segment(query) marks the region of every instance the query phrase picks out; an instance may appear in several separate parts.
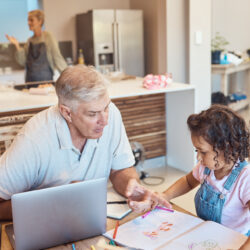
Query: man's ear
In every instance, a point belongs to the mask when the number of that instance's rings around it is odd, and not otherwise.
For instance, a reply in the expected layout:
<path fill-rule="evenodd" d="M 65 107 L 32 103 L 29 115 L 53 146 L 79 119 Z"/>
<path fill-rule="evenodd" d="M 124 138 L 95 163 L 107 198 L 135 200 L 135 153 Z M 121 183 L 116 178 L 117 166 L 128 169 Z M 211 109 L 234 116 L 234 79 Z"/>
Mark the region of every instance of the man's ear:
<path fill-rule="evenodd" d="M 65 120 L 71 123 L 72 122 L 71 113 L 71 109 L 68 107 L 62 104 L 59 104 L 59 110 L 61 114 L 64 118 Z"/>

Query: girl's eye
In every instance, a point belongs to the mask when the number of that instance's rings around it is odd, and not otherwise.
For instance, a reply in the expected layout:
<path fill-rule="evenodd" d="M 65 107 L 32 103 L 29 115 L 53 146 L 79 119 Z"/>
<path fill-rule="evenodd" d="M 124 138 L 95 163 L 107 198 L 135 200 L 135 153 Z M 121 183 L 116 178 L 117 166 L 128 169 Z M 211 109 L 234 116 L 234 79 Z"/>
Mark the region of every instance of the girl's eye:
<path fill-rule="evenodd" d="M 198 152 L 203 155 L 207 154 L 205 153 L 207 152 L 203 152 L 196 149 L 195 152 L 198 153 Z"/>

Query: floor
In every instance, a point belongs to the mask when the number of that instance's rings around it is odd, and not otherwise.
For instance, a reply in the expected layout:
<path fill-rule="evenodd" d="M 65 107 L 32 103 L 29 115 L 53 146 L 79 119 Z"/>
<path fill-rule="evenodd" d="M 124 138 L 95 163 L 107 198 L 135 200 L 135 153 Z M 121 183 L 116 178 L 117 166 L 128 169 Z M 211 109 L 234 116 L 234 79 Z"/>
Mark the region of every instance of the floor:
<path fill-rule="evenodd" d="M 159 159 L 156 165 L 160 167 L 149 168 L 145 168 L 145 170 L 149 175 L 150 176 L 163 177 L 165 181 L 161 184 L 157 185 L 150 185 L 142 184 L 144 185 L 148 188 L 149 188 L 158 192 L 162 192 L 163 191 L 181 177 L 185 175 L 186 173 L 176 169 L 167 166 L 161 167 L 159 166 L 161 165 Z M 195 210 L 194 201 L 194 196 L 198 188 L 197 186 L 197 188 L 186 194 L 177 198 L 173 199 L 172 202 L 173 202 L 181 207 L 194 214 L 196 214 Z M 245 119 L 249 126 L 250 128 L 250 107 L 247 108 L 238 112 Z M 160 181 L 157 179 L 149 178 L 144 179 L 149 183 L 155 184 Z"/>

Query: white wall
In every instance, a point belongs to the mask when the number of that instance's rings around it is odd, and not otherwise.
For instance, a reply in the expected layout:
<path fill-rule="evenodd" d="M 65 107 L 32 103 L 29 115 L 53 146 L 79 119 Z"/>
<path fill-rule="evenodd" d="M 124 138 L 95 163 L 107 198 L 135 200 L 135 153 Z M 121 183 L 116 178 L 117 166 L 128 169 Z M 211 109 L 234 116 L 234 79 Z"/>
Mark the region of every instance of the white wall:
<path fill-rule="evenodd" d="M 211 47 L 210 45 L 211 37 L 211 0 L 189 0 L 189 83 L 196 86 L 195 103 L 196 108 L 196 112 L 200 112 L 201 110 L 206 109 L 210 106 L 211 102 L 211 55 L 210 51 Z M 201 35 L 201 43 L 197 44 L 196 35 L 199 31 Z"/>
<path fill-rule="evenodd" d="M 167 71 L 172 72 L 174 81 L 177 82 L 188 82 L 188 38 L 188 0 L 166 0 L 167 4 L 167 28 L 166 26 L 167 34 L 166 33 L 167 41 Z"/>
<path fill-rule="evenodd" d="M 84 13 L 91 9 L 129 9 L 129 0 L 100 0 L 102 1 L 94 0 L 91 1 L 87 0 L 70 0 L 72 1 L 64 0 L 43 0 L 43 7 L 45 14 L 45 24 L 46 30 L 51 31 L 59 41 L 63 41 L 70 40 L 73 42 L 73 53 L 76 58 L 76 41 L 75 18 L 76 14 Z"/>
<path fill-rule="evenodd" d="M 212 37 L 214 36 L 215 32 L 219 32 L 223 36 L 229 41 L 229 45 L 227 47 L 228 50 L 237 50 L 243 52 L 250 48 L 250 33 L 249 29 L 250 17 L 250 1 L 248 0 L 212 0 Z M 247 80 L 247 75 L 243 72 L 232 75 L 229 80 L 230 85 L 230 89 L 229 89 L 231 93 L 238 90 L 245 90 L 246 84 L 250 84 Z M 220 76 L 213 76 L 212 80 L 214 92 L 220 90 L 220 84 L 219 86 Z"/>

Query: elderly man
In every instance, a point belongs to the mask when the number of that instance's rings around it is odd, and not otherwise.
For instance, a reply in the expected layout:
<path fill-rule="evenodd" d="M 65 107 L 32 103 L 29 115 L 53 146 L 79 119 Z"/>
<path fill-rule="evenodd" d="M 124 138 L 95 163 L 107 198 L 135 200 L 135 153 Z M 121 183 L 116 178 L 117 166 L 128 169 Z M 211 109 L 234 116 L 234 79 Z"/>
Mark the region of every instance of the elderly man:
<path fill-rule="evenodd" d="M 58 105 L 52 107 L 37 114 L 27 122 L 19 133 L 10 147 L 2 156 L 0 160 L 0 219 L 12 219 L 10 198 L 12 194 L 25 191 L 50 187 L 80 181 L 104 177 L 109 178 L 117 192 L 129 198 L 130 205 L 135 210 L 142 211 L 154 206 L 161 198 L 141 186 L 138 182 L 138 175 L 133 167 L 134 159 L 119 110 L 110 100 L 104 78 L 93 67 L 81 66 L 76 66 L 65 69 L 56 83 L 56 92 L 59 100 Z M 167 201 L 161 201 L 161 203 L 168 205 Z"/>

